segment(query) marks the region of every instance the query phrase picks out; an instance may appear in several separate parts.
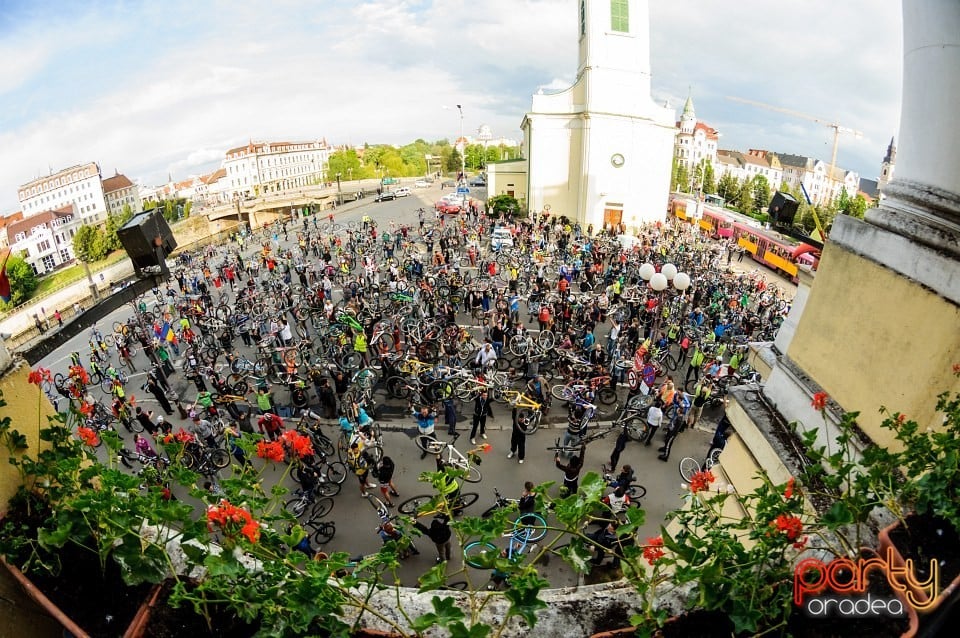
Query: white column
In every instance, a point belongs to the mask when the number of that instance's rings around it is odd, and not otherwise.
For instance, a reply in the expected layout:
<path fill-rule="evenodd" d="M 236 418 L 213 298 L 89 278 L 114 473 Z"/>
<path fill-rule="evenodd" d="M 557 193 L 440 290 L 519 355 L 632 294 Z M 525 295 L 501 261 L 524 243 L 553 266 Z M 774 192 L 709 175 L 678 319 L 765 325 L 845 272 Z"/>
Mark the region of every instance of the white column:
<path fill-rule="evenodd" d="M 904 58 L 901 123 L 895 179 L 884 188 L 885 198 L 880 208 L 867 212 L 866 221 L 941 250 L 960 256 L 960 129 L 956 122 L 957 106 L 960 102 L 960 3 L 955 0 L 903 0 Z"/>

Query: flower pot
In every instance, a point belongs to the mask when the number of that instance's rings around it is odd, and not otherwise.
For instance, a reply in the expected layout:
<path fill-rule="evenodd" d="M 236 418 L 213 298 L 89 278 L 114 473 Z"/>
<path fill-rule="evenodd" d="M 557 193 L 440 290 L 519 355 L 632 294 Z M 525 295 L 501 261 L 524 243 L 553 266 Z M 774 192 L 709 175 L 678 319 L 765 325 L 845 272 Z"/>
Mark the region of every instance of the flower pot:
<path fill-rule="evenodd" d="M 8 563 L 4 558 L 0 556 L 0 562 L 18 582 L 27 594 L 64 628 L 68 632 L 77 638 L 89 638 L 89 634 L 82 629 L 54 603 L 36 587 L 32 581 L 15 566 Z"/>
<path fill-rule="evenodd" d="M 151 614 L 163 589 L 163 584 L 161 583 L 154 586 L 146 600 L 140 607 L 131 622 L 122 638 L 141 638 L 144 634 L 145 630 L 148 625 Z"/>
<path fill-rule="evenodd" d="M 913 514 L 905 518 L 906 527 L 899 520 L 879 532 L 879 556 L 890 562 L 892 566 L 901 569 L 906 567 L 907 561 L 911 559 L 914 575 L 919 569 L 924 575 L 919 580 L 926 580 L 929 576 L 929 560 L 937 560 L 941 587 L 932 600 L 928 591 L 918 586 L 910 579 L 906 584 L 914 600 L 925 606 L 917 611 L 923 615 L 932 612 L 960 586 L 960 535 L 946 522 L 931 516 Z"/>

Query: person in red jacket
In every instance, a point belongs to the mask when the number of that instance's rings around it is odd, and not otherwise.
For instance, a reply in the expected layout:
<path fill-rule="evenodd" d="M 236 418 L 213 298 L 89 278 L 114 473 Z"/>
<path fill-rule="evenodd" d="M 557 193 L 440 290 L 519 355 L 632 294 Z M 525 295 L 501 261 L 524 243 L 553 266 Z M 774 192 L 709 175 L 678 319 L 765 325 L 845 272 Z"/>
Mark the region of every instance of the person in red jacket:
<path fill-rule="evenodd" d="M 259 418 L 258 423 L 258 429 L 268 438 L 272 440 L 277 440 L 283 427 L 283 421 L 281 417 L 271 413 L 266 413 Z"/>

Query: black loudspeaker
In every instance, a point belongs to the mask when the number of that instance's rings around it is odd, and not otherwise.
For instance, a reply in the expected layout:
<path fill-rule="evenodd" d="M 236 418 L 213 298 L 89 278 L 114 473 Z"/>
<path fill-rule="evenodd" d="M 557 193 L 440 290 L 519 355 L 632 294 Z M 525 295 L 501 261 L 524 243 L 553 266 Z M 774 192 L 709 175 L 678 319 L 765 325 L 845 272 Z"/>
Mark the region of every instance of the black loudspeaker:
<path fill-rule="evenodd" d="M 774 224 L 787 226 L 792 226 L 800 203 L 791 195 L 777 191 L 774 195 L 769 206 L 768 212 Z"/>
<path fill-rule="evenodd" d="M 122 227 L 117 230 L 117 236 L 133 263 L 137 275 L 141 276 L 158 273 L 165 269 L 165 259 L 178 245 L 169 226 L 159 210 L 154 209 L 137 214 Z M 161 264 L 161 255 L 164 262 Z"/>

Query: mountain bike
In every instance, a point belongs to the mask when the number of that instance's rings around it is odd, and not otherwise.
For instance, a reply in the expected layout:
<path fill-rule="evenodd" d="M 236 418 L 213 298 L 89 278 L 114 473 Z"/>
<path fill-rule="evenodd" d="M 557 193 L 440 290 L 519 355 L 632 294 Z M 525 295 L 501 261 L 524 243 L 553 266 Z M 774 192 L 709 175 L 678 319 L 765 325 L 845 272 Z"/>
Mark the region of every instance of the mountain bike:
<path fill-rule="evenodd" d="M 465 455 L 455 448 L 454 444 L 460 433 L 453 434 L 453 442 L 440 441 L 432 435 L 418 435 L 415 440 L 418 447 L 427 454 L 441 454 L 446 453 L 445 465 L 465 472 L 464 481 L 472 483 L 481 482 L 482 474 L 476 466 L 480 464 L 479 452 L 486 452 L 491 446 L 483 444 L 468 451 Z"/>
<path fill-rule="evenodd" d="M 512 526 L 502 537 L 509 539 L 505 557 L 511 561 L 524 555 L 530 547 L 546 535 L 546 522 L 539 514 L 527 514 L 517 519 Z M 480 569 L 492 569 L 495 565 L 496 560 L 503 557 L 503 553 L 492 543 L 488 541 L 473 541 L 464 546 L 464 562 L 469 566 Z"/>

